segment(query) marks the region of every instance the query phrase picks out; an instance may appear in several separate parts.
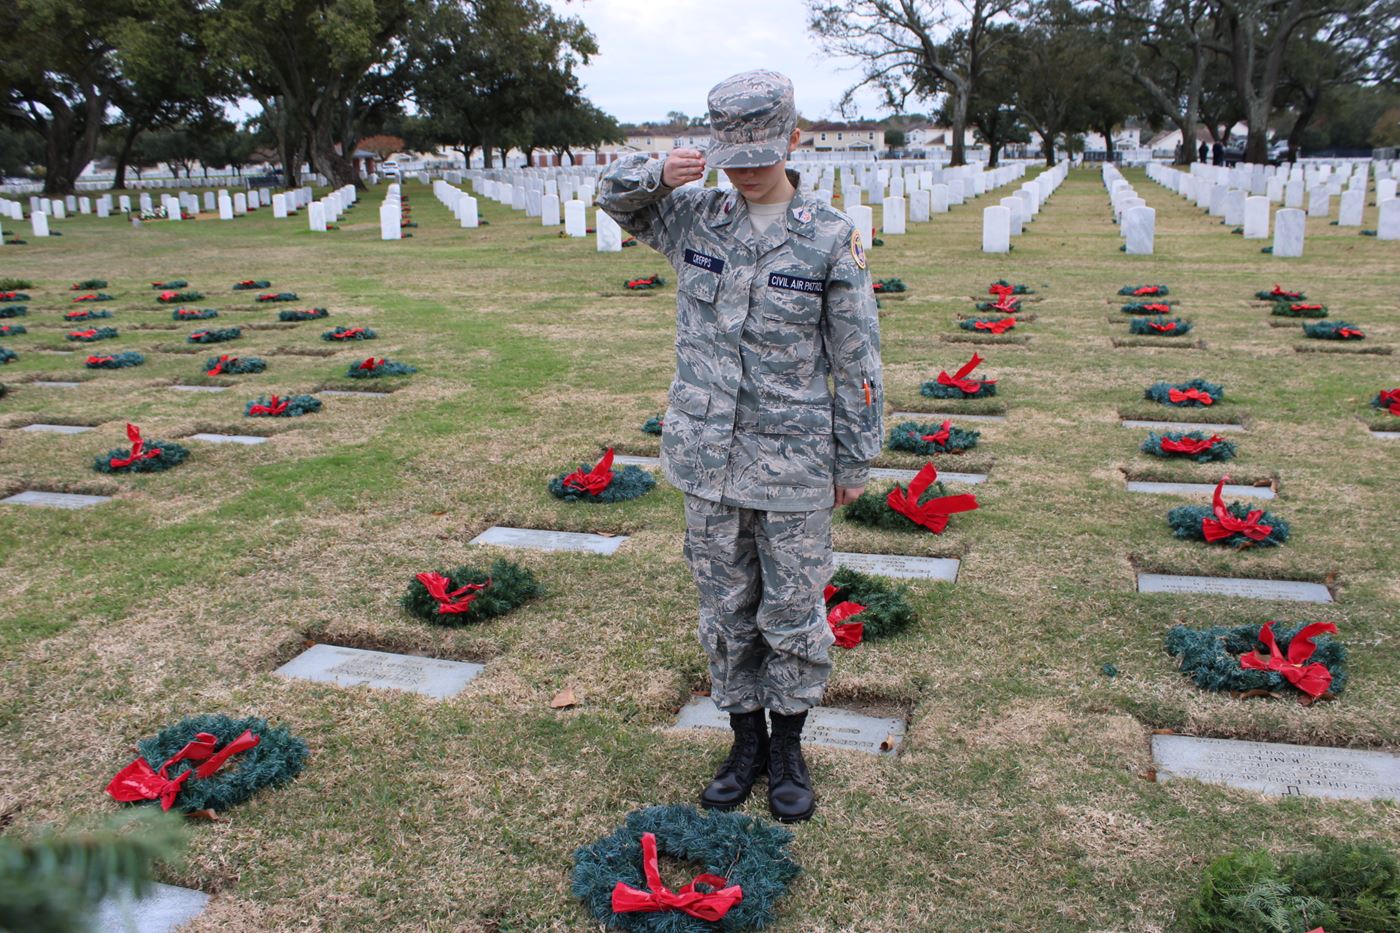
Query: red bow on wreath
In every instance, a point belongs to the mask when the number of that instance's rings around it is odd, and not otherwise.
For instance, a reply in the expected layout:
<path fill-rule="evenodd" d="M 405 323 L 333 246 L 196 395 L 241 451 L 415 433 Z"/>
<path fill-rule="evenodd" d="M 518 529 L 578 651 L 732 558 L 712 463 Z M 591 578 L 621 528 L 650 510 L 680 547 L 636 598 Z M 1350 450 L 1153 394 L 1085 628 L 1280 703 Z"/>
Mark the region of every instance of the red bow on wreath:
<path fill-rule="evenodd" d="M 849 649 L 858 646 L 863 638 L 863 621 L 849 622 L 846 621 L 864 611 L 867 607 L 852 601 L 843 601 L 827 610 L 827 621 L 839 647 Z M 824 590 L 824 602 L 829 602 L 839 589 L 833 585 L 827 585 Z"/>
<path fill-rule="evenodd" d="M 217 375 L 224 372 L 226 366 L 231 366 L 238 361 L 238 357 L 233 357 L 226 355 L 222 355 L 218 359 L 214 366 L 207 371 L 206 375 Z"/>
<path fill-rule="evenodd" d="M 1175 322 L 1167 322 L 1163 323 L 1148 321 L 1147 326 L 1156 332 L 1165 333 L 1175 331 L 1179 325 Z"/>
<path fill-rule="evenodd" d="M 217 737 L 209 733 L 200 733 L 174 756 L 154 771 L 144 758 L 138 758 L 115 775 L 105 790 L 115 799 L 121 802 L 134 802 L 160 799 L 162 810 L 169 810 L 191 773 L 202 780 L 211 776 L 232 756 L 259 745 L 260 738 L 247 729 L 241 735 L 216 752 Z M 196 768 L 183 770 L 175 779 L 168 779 L 166 773 L 171 766 L 182 761 L 198 761 L 203 763 Z"/>
<path fill-rule="evenodd" d="M 72 298 L 73 303 L 92 301 L 96 301 L 98 296 L 95 294 L 87 294 L 80 296 Z"/>
<path fill-rule="evenodd" d="M 1308 311 L 1317 311 L 1322 310 L 1323 306 L 1320 304 L 1291 304 L 1289 309 L 1295 312 Z"/>
<path fill-rule="evenodd" d="M 994 334 L 1001 334 L 1015 326 L 1017 322 L 1015 316 L 1009 316 L 996 321 L 976 321 L 973 325 L 974 329 L 982 331 L 988 331 Z M 998 309 L 1005 310 L 1012 310 L 1010 309 L 1004 309 L 998 304 Z"/>
<path fill-rule="evenodd" d="M 1178 404 L 1187 401 L 1196 401 L 1206 406 L 1213 405 L 1214 399 L 1210 394 L 1200 389 L 1192 388 L 1183 391 L 1173 388 L 1168 391 L 1168 398 L 1170 402 Z"/>
<path fill-rule="evenodd" d="M 699 875 L 675 893 L 665 887 L 660 878 L 656 838 L 653 833 L 642 833 L 641 842 L 643 864 L 648 890 L 642 891 L 619 881 L 613 888 L 611 906 L 614 913 L 680 911 L 695 918 L 711 922 L 721 920 L 731 908 L 742 901 L 742 889 L 739 885 L 728 886 L 728 879 L 708 873 Z M 701 884 L 711 889 L 708 893 L 695 890 Z"/>
<path fill-rule="evenodd" d="M 1155 286 L 1142 286 L 1133 290 L 1132 295 L 1135 296 L 1146 296 L 1157 295 L 1160 291 L 1159 287 L 1154 285 Z"/>
<path fill-rule="evenodd" d="M 452 581 L 444 575 L 435 572 L 417 573 L 416 578 L 427 590 L 430 596 L 438 602 L 436 614 L 460 614 L 468 612 L 479 593 L 490 585 L 491 580 L 478 584 L 467 584 L 455 590 L 447 591 Z"/>
<path fill-rule="evenodd" d="M 1341 327 L 1336 332 L 1340 337 L 1347 338 L 1357 338 L 1364 339 L 1365 335 L 1361 330 L 1347 327 Z"/>
<path fill-rule="evenodd" d="M 94 338 L 97 334 L 95 327 L 87 330 L 70 332 L 69 336 L 79 338 Z"/>
<path fill-rule="evenodd" d="M 1400 416 L 1400 388 L 1388 390 L 1384 390 L 1379 395 L 1379 402 L 1382 407 L 1387 407 L 1387 410 L 1393 415 Z"/>
<path fill-rule="evenodd" d="M 924 435 L 919 435 L 919 439 L 923 441 L 942 445 L 946 444 L 949 439 L 952 425 L 950 420 L 945 420 L 940 427 L 938 431 L 932 434 Z"/>
<path fill-rule="evenodd" d="M 114 362 L 114 357 L 110 356 L 97 356 L 93 355 L 88 357 L 86 360 L 86 365 L 92 366 L 112 362 Z"/>
<path fill-rule="evenodd" d="M 243 280 L 237 283 L 239 286 L 246 287 L 251 287 L 256 284 L 256 280 Z"/>
<path fill-rule="evenodd" d="M 974 352 L 970 360 L 965 364 L 950 377 L 944 369 L 937 378 L 937 384 L 955 387 L 968 395 L 975 394 L 982 386 L 994 384 L 996 380 L 976 380 L 965 378 L 984 360 Z"/>
<path fill-rule="evenodd" d="M 1223 439 L 1218 435 L 1214 435 L 1205 439 L 1183 438 L 1179 440 L 1165 438 L 1161 439 L 1161 446 L 1164 451 L 1175 453 L 1180 453 L 1195 456 L 1209 449 Z"/>
<path fill-rule="evenodd" d="M 175 299 L 178 293 L 174 291 L 167 290 L 160 292 L 159 299 L 163 301 L 171 301 Z"/>
<path fill-rule="evenodd" d="M 656 285 L 656 277 L 653 275 L 648 277 L 629 280 L 626 284 L 628 288 L 636 288 L 642 286 Z"/>
<path fill-rule="evenodd" d="M 1272 526 L 1260 525 L 1259 520 L 1263 515 L 1263 510 L 1251 510 L 1245 519 L 1235 518 L 1224 505 L 1222 494 L 1223 486 L 1229 479 L 1228 474 L 1219 481 L 1214 492 L 1212 508 L 1216 518 L 1202 518 L 1202 532 L 1207 542 L 1215 542 L 1229 537 L 1237 533 L 1242 534 L 1252 541 L 1262 541 L 1273 531 Z"/>
<path fill-rule="evenodd" d="M 282 399 L 276 395 L 272 395 L 267 405 L 259 404 L 254 404 L 249 410 L 249 414 L 256 415 L 266 415 L 279 416 L 284 414 L 288 410 L 289 402 L 287 399 Z"/>
<path fill-rule="evenodd" d="M 614 458 L 614 448 L 609 448 L 603 457 L 591 471 L 577 470 L 564 478 L 563 485 L 595 496 L 600 494 L 609 486 L 613 479 L 612 466 Z"/>
<path fill-rule="evenodd" d="M 1332 680 L 1332 673 L 1321 662 L 1303 666 L 1316 650 L 1314 638 L 1323 633 L 1337 634 L 1336 624 L 1328 622 L 1315 623 L 1305 626 L 1291 639 L 1286 660 L 1278 647 L 1273 630 L 1274 621 L 1268 621 L 1260 630 L 1259 639 L 1269 650 L 1269 656 L 1265 657 L 1256 651 L 1240 656 L 1241 669 L 1277 672 L 1292 685 L 1315 699 L 1327 692 Z"/>
<path fill-rule="evenodd" d="M 1280 285 L 1275 284 L 1270 294 L 1273 298 L 1298 299 L 1303 297 L 1301 292 L 1295 292 L 1282 289 Z"/>
<path fill-rule="evenodd" d="M 350 339 L 363 333 L 365 329 L 357 326 L 341 332 L 332 334 L 332 339 Z"/>
<path fill-rule="evenodd" d="M 1006 285 L 994 284 L 988 287 L 988 294 L 997 296 L 999 302 L 1012 296 L 1015 291 L 1015 287 L 1011 285 Z"/>
<path fill-rule="evenodd" d="M 5 292 L 0 292 L 0 299 L 16 299 L 20 293 L 16 291 L 9 291 Z"/>
<path fill-rule="evenodd" d="M 196 339 L 208 336 L 209 331 L 201 331 L 190 334 L 190 339 Z"/>
<path fill-rule="evenodd" d="M 129 423 L 126 426 L 127 435 L 132 444 L 130 456 L 126 458 L 110 458 L 109 465 L 115 469 L 120 469 L 131 465 L 141 460 L 154 459 L 160 456 L 162 452 L 160 448 L 145 449 L 145 443 L 141 435 L 139 427 Z"/>
<path fill-rule="evenodd" d="M 974 510 L 979 507 L 974 495 L 964 494 L 939 497 L 920 504 L 919 500 L 937 478 L 937 471 L 932 463 L 928 463 L 920 471 L 906 489 L 897 485 L 888 493 L 886 501 L 891 509 L 936 534 L 941 534 L 945 529 L 952 514 Z"/>
<path fill-rule="evenodd" d="M 1168 313 L 1172 310 L 1170 305 L 1159 303 L 1149 303 L 1141 306 L 1143 311 L 1149 313 Z"/>
<path fill-rule="evenodd" d="M 372 371 L 384 365 L 385 359 L 378 359 L 371 357 L 360 363 L 357 367 L 358 370 Z"/>

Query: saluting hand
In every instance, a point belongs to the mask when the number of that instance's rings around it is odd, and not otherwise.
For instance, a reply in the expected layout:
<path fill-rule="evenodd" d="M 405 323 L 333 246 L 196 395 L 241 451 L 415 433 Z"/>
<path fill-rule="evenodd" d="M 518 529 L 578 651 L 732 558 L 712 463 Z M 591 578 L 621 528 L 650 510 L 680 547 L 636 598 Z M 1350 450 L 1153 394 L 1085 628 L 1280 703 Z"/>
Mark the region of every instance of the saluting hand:
<path fill-rule="evenodd" d="M 697 149 L 678 148 L 672 150 L 668 155 L 663 166 L 662 175 L 662 184 L 671 189 L 704 178 L 706 171 L 704 154 Z"/>

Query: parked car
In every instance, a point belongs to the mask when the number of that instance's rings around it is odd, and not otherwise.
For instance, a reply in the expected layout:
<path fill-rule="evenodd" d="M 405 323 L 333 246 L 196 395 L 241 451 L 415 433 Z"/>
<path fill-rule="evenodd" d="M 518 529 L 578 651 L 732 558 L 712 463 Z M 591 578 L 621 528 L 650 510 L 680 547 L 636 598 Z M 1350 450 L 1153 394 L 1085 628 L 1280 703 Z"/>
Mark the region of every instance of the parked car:
<path fill-rule="evenodd" d="M 380 164 L 379 169 L 379 174 L 388 178 L 398 178 L 399 174 L 398 163 L 394 160 L 389 160 Z"/>

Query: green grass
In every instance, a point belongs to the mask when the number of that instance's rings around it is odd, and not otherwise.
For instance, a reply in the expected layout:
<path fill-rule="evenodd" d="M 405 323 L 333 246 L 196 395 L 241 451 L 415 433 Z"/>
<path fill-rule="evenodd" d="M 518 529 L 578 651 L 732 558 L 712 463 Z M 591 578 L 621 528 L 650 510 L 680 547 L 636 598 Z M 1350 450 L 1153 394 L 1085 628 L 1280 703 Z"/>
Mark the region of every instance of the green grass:
<path fill-rule="evenodd" d="M 308 739 L 314 755 L 299 780 L 197 830 L 187 865 L 166 879 L 218 893 L 195 930 L 591 930 L 567 889 L 571 855 L 641 805 L 692 801 L 724 752 L 723 738 L 664 732 L 676 709 L 706 683 L 693 586 L 680 554 L 681 494 L 667 486 L 618 507 L 570 506 L 547 495 L 547 479 L 614 446 L 622 453 L 656 454 L 640 424 L 663 408 L 672 369 L 674 287 L 628 295 L 623 279 L 668 270 L 645 246 L 606 256 L 481 199 L 488 227 L 464 232 L 426 189 L 411 183 L 414 238 L 380 243 L 374 192 L 334 232 L 310 235 L 302 218 L 145 224 L 80 217 L 54 223 L 65 236 L 0 251 L 0 275 L 32 278 L 29 333 L 5 340 L 22 358 L 0 370 L 0 487 L 114 493 L 114 502 L 78 513 L 0 507 L 0 655 L 1 810 L 22 802 L 17 828 L 112 810 L 101 790 L 137 740 L 190 713 L 262 714 Z M 1004 258 L 980 253 L 980 198 L 869 251 L 874 276 L 902 278 L 911 291 L 881 309 L 888 399 L 912 410 L 1006 411 L 969 454 L 937 458 L 941 470 L 990 471 L 979 511 L 957 516 L 941 538 L 836 524 L 837 548 L 962 557 L 956 585 L 913 585 L 920 622 L 904 635 L 839 654 L 827 702 L 905 708 L 911 717 L 906 746 L 891 760 L 814 748 L 819 816 L 797 830 L 795 854 L 806 870 L 780 907 L 782 931 L 1167 930 L 1211 858 L 1250 845 L 1296 851 L 1315 835 L 1393 841 L 1400 826 L 1395 805 L 1270 798 L 1187 782 L 1149 783 L 1149 731 L 1390 748 L 1400 745 L 1395 447 L 1366 433 L 1386 420 L 1368 401 L 1397 382 L 1394 356 L 1295 352 L 1302 330 L 1275 327 L 1253 291 L 1283 283 L 1366 329 L 1368 347 L 1400 344 L 1400 258 L 1391 245 L 1310 220 L 1304 259 L 1276 260 L 1133 170 L 1126 174 L 1158 214 L 1157 256 L 1124 256 L 1096 175 L 1074 172 Z M 1174 668 L 1161 643 L 1170 626 L 1262 622 L 1335 620 L 1351 649 L 1352 680 L 1342 701 L 1315 705 L 1201 695 Z M 425 626 L 399 611 L 396 600 L 415 571 L 490 562 L 465 542 L 494 523 L 633 535 L 616 557 L 516 553 L 547 587 L 544 597 L 499 620 L 462 630 Z M 1126 494 L 1124 475 L 1212 483 L 1227 471 L 1239 482 L 1276 478 L 1293 540 L 1269 552 L 1232 553 L 1171 539 L 1164 515 L 1186 499 Z M 488 671 L 453 701 L 282 681 L 269 673 L 310 639 L 483 661 Z M 1141 399 L 1147 384 L 1198 377 L 1224 384 L 1226 400 L 1206 414 L 1245 422 L 1238 460 L 1222 467 L 1150 460 L 1120 416 L 1190 417 Z M 1333 581 L 1340 601 L 1330 606 L 1134 594 L 1133 568 Z M 107 277 L 120 336 L 99 350 L 141 350 L 149 362 L 132 370 L 89 373 L 62 339 L 69 281 Z M 91 458 L 121 443 L 126 420 L 171 440 L 202 430 L 273 433 L 271 444 L 235 449 L 189 442 L 192 459 L 169 474 L 99 476 Z M 343 374 L 371 352 L 419 367 L 384 399 L 326 398 L 323 412 L 290 421 L 244 419 L 243 403 L 260 394 L 366 387 Z M 1129 330 L 1117 289 L 1128 282 L 1165 282 L 1204 348 L 1113 347 Z M 998 277 L 1033 285 L 1017 344 L 966 344 L 956 322 Z M 977 374 L 1000 379 L 997 398 L 966 404 L 921 400 L 917 386 L 977 349 L 987 360 Z M 178 275 L 222 313 L 214 322 L 176 324 L 148 282 Z M 267 358 L 267 373 L 208 381 L 199 363 L 218 352 Z M 301 295 L 298 304 L 261 306 L 231 283 L 254 276 Z M 183 335 L 202 326 L 244 326 L 242 340 L 182 353 Z M 381 339 L 343 348 L 318 339 L 335 324 L 372 326 Z M 12 430 L 35 420 L 90 422 L 97 431 L 63 437 Z M 272 327 L 279 307 L 329 307 L 330 319 Z M 232 384 L 220 394 L 174 393 L 172 382 Z M 77 390 L 37 388 L 29 378 L 90 378 Z M 555 712 L 548 700 L 568 685 L 580 706 Z M 880 465 L 916 468 L 918 457 L 884 453 Z"/>

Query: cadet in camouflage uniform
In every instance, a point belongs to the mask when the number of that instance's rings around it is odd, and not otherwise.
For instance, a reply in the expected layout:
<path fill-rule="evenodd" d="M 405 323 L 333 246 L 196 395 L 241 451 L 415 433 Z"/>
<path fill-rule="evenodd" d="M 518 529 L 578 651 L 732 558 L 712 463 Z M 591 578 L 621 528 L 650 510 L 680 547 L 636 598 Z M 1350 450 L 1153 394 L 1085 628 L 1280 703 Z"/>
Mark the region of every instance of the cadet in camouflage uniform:
<path fill-rule="evenodd" d="M 883 400 L 877 315 L 862 242 L 850 218 L 797 190 L 799 177 L 784 164 L 799 138 L 791 81 L 776 72 L 754 70 L 725 80 L 709 93 L 712 143 L 706 153 L 677 149 L 663 160 L 631 155 L 612 166 L 602 180 L 597 203 L 625 229 L 666 256 L 678 273 L 676 371 L 663 424 L 662 463 L 667 479 L 686 494 L 685 554 L 700 593 L 700 640 L 709 658 L 713 699 L 730 717 L 735 747 L 700 799 L 705 806 L 730 810 L 746 800 L 759 773 L 767 767 L 771 811 L 782 821 L 806 820 L 816 806 L 799 740 L 807 709 L 820 703 L 831 668 L 828 649 L 834 643 L 821 593 L 833 574 L 831 523 L 833 505 L 855 500 L 868 480 L 869 463 L 881 449 Z M 724 169 L 736 188 L 728 191 L 695 185 L 712 167 Z M 763 710 L 772 712 L 771 741 Z"/>

